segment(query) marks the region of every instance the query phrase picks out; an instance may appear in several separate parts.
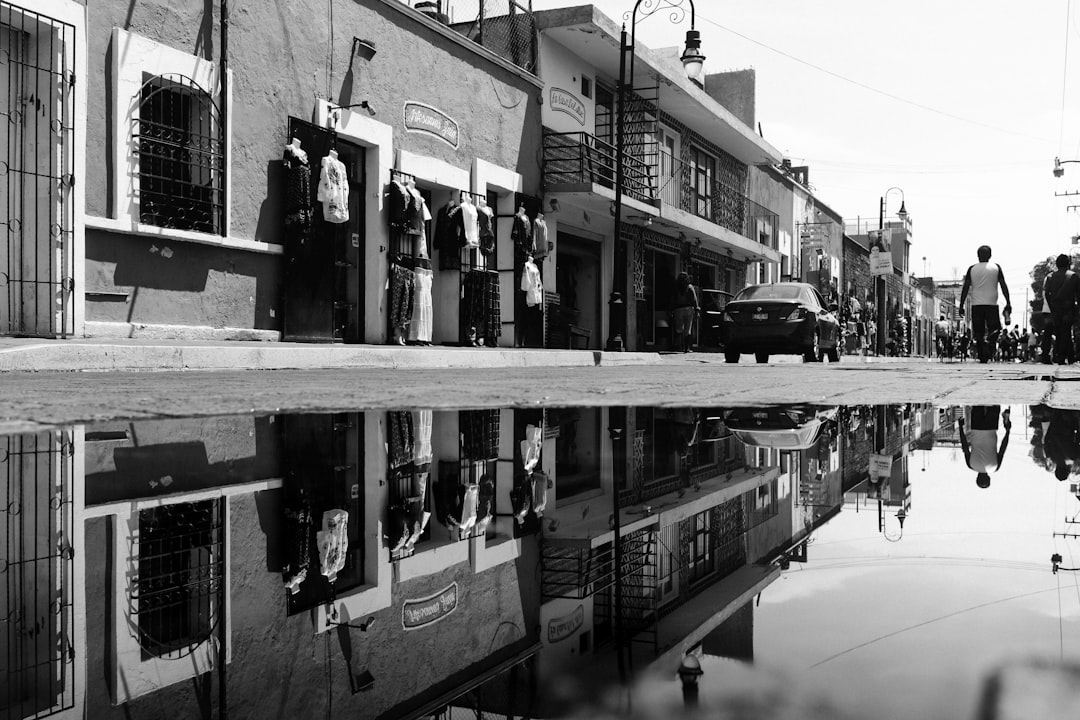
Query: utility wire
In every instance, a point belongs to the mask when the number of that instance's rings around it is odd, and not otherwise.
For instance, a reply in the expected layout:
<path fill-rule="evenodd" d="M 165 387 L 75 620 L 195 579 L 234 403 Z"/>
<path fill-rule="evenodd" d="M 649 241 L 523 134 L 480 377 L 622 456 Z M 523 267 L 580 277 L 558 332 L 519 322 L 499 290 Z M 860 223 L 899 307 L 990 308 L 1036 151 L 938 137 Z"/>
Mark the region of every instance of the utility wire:
<path fill-rule="evenodd" d="M 901 628 L 848 648 L 832 655 L 810 666 L 810 669 L 820 666 L 847 654 L 903 633 L 976 610 L 1011 601 L 1054 591 L 1054 588 L 1050 588 L 1016 595 L 987 602 L 965 608 Z"/>
<path fill-rule="evenodd" d="M 899 102 L 930 112 L 998 132 L 1041 142 L 1053 142 L 1046 139 L 1017 131 L 999 127 L 961 116 L 908 99 L 847 77 L 828 69 L 810 62 L 768 45 L 710 19 L 699 15 L 700 19 L 718 28 L 777 54 L 848 83 Z"/>

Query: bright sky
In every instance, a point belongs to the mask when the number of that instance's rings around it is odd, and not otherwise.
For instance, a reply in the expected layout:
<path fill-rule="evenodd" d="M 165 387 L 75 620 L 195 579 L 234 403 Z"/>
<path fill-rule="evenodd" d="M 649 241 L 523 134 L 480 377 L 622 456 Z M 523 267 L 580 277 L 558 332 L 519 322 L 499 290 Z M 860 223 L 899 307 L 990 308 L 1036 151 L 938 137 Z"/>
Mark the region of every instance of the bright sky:
<path fill-rule="evenodd" d="M 810 180 L 819 198 L 846 218 L 877 217 L 879 198 L 891 187 L 901 187 L 914 227 L 910 269 L 922 275 L 925 256 L 927 273 L 941 280 L 959 275 L 974 261 L 977 245 L 988 243 L 1005 272 L 1016 305 L 1022 302 L 1031 266 L 1038 260 L 1070 249 L 1072 235 L 1080 233 L 1080 213 L 1066 208 L 1080 197 L 1055 197 L 1054 192 L 1080 191 L 1080 164 L 1067 164 L 1062 179 L 1052 177 L 1053 157 L 1080 160 L 1080 2 L 1045 0 L 1035 2 L 911 0 L 889 4 L 854 0 L 697 0 L 696 8 L 707 72 L 754 67 L 757 86 L 756 109 L 765 139 L 798 165 L 810 165 Z M 653 48 L 682 45 L 690 18 L 675 26 L 663 10 L 637 24 L 638 40 Z M 596 0 L 593 4 L 616 20 L 633 7 L 633 0 Z M 536 10 L 575 4 L 566 0 L 532 0 Z M 887 214 L 899 210 L 900 193 L 889 192 Z"/>

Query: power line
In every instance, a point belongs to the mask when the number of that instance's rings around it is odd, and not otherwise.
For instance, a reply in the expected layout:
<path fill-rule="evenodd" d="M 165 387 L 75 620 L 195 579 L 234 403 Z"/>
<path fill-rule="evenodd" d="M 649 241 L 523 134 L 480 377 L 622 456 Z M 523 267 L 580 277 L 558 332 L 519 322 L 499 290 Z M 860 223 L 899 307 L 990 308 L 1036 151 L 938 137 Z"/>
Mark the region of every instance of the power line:
<path fill-rule="evenodd" d="M 718 28 L 777 54 L 838 79 L 869 91 L 908 105 L 949 118 L 1002 133 L 1037 141 L 1050 143 L 1050 140 L 1017 131 L 999 127 L 961 116 L 942 110 L 899 96 L 845 76 L 823 67 L 797 57 L 791 54 L 768 45 L 708 18 L 699 15 L 700 19 Z"/>

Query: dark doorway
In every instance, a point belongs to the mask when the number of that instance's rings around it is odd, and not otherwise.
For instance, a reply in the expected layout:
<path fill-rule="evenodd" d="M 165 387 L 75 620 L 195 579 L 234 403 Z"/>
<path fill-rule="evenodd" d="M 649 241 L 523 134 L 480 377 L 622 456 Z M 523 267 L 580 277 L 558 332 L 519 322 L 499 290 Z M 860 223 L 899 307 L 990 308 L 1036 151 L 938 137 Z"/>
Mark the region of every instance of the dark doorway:
<path fill-rule="evenodd" d="M 310 176 L 310 199 L 313 215 L 309 232 L 300 232 L 291 227 L 285 234 L 284 302 L 283 339 L 287 341 L 359 343 L 363 341 L 364 312 L 361 261 L 364 244 L 365 149 L 339 138 L 336 133 L 296 118 L 289 118 L 289 137 L 298 139 L 309 160 Z M 324 219 L 322 205 L 317 199 L 321 160 L 334 150 L 345 166 L 349 187 L 349 221 L 342 223 L 331 223 Z"/>

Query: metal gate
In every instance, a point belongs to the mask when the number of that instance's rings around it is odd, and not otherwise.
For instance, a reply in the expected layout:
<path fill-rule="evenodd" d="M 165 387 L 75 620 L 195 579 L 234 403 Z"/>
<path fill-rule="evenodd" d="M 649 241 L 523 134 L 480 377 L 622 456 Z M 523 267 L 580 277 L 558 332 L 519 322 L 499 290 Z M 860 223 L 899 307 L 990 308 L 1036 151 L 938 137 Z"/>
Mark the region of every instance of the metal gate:
<path fill-rule="evenodd" d="M 0 0 L 0 114 L 7 122 L 0 121 L 0 253 L 0 334 L 67 337 L 74 329 L 73 309 L 74 177 L 74 144 L 75 26 Z"/>
<path fill-rule="evenodd" d="M 74 449 L 70 431 L 50 431 L 0 437 L 0 581 L 5 589 L 0 599 L 0 646 L 4 647 L 6 661 L 0 661 L 0 719 L 42 718 L 73 707 L 76 694 L 75 650 L 73 643 L 75 609 L 73 603 L 74 593 L 72 487 Z"/>

